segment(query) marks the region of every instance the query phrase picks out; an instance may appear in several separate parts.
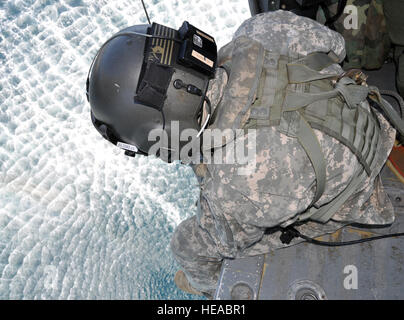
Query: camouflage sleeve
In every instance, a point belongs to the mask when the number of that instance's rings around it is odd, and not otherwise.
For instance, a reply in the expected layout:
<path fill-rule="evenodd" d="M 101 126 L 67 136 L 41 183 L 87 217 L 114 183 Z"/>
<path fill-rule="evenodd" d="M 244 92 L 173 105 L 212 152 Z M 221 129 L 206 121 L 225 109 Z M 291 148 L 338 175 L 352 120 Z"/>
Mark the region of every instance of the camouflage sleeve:
<path fill-rule="evenodd" d="M 213 113 L 215 109 L 218 105 L 222 96 L 227 83 L 228 77 L 225 70 L 222 68 L 217 68 L 214 79 L 210 80 L 209 87 L 207 94 L 207 97 L 211 100 L 212 111 Z"/>
<path fill-rule="evenodd" d="M 276 51 L 278 53 L 292 57 L 297 57 L 300 55 L 306 55 L 312 52 L 323 52 L 327 53 L 331 50 L 338 56 L 340 63 L 345 58 L 345 45 L 343 37 L 341 35 L 316 21 L 308 18 L 296 15 L 288 11 L 279 10 L 272 12 L 268 12 L 254 16 L 244 22 L 237 30 L 233 39 L 243 35 L 251 38 L 262 43 L 265 49 L 272 52 Z"/>
<path fill-rule="evenodd" d="M 344 12 L 334 24 L 336 30 L 344 37 L 347 56 L 348 60 L 344 62 L 344 69 L 357 68 L 375 69 L 381 67 L 388 54 L 391 44 L 388 36 L 385 17 L 383 10 L 384 3 L 399 3 L 403 1 L 379 0 L 348 0 Z M 333 0 L 328 7 L 332 16 L 337 13 L 337 1 Z M 325 22 L 323 10 L 319 10 L 317 20 Z"/>

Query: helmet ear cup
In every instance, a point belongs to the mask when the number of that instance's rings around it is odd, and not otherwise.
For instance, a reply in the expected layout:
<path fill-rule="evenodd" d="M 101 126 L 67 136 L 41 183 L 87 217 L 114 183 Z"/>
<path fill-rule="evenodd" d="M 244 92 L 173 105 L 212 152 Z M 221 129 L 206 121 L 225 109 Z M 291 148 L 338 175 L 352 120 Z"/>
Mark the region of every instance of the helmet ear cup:
<path fill-rule="evenodd" d="M 97 120 L 94 116 L 93 112 L 91 110 L 91 120 L 93 124 L 96 129 L 101 135 L 101 136 L 107 140 L 110 140 L 110 138 L 107 132 L 108 131 L 108 127 L 104 124 L 103 124 Z"/>

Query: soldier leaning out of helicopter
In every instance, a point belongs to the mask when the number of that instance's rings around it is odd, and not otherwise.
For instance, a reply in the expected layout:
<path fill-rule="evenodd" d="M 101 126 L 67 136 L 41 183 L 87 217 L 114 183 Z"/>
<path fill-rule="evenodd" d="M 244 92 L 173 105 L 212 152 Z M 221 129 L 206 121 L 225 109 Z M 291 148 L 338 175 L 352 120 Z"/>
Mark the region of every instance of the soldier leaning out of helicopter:
<path fill-rule="evenodd" d="M 186 292 L 213 297 L 223 259 L 257 255 L 300 242 L 301 238 L 285 237 L 285 230 L 294 230 L 311 238 L 333 232 L 354 222 L 364 225 L 388 225 L 394 221 L 393 207 L 384 191 L 379 175 L 395 140 L 396 132 L 389 120 L 396 115 L 375 87 L 368 86 L 358 73 L 345 73 L 339 65 L 345 58 L 344 40 L 340 34 L 311 19 L 281 10 L 257 15 L 245 21 L 236 31 L 231 42 L 221 48 L 216 59 L 216 46 L 213 37 L 185 22 L 178 31 L 157 24 L 134 26 L 121 31 L 102 46 L 90 69 L 87 87 L 93 124 L 105 139 L 126 150 L 126 154 L 154 154 L 166 161 L 181 160 L 191 164 L 200 182 L 200 198 L 197 204 L 197 215 L 182 222 L 176 229 L 171 242 L 172 253 L 182 268 L 175 276 L 175 283 Z M 174 141 L 172 132 L 182 133 L 187 130 L 200 152 L 178 152 L 190 145 L 182 141 Z M 234 159 L 234 152 L 240 144 L 245 149 L 255 146 L 252 159 L 242 163 Z M 157 140 L 149 135 L 157 130 L 167 132 L 157 151 L 150 152 Z M 222 139 L 214 139 L 213 131 L 223 133 Z M 396 119 L 394 123 L 400 131 L 404 124 Z M 387 115 L 388 120 L 380 113 L 379 108 Z"/>

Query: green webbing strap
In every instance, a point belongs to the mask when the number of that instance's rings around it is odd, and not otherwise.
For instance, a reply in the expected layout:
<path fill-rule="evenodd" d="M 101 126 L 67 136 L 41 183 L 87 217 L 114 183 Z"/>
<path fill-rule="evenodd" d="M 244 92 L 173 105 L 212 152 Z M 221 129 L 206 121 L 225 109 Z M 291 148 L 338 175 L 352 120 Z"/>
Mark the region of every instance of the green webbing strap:
<path fill-rule="evenodd" d="M 375 127 L 370 125 L 370 123 L 369 122 L 365 133 L 365 143 L 363 148 L 361 152 L 364 158 L 367 159 L 370 153 L 372 145 L 371 144 L 373 137 L 375 133 L 376 129 Z M 369 118 L 368 123 L 370 120 Z"/>
<path fill-rule="evenodd" d="M 342 137 L 348 141 L 352 142 L 354 139 L 354 130 L 355 125 L 354 121 L 356 112 L 357 114 L 357 109 L 351 109 L 345 105 L 343 105 L 341 115 L 342 124 L 340 133 Z"/>
<path fill-rule="evenodd" d="M 353 143 L 353 148 L 356 150 L 362 150 L 363 146 L 365 142 L 364 138 L 363 131 L 368 120 L 368 116 L 364 112 L 360 112 L 360 110 L 358 110 L 357 117 L 355 132 L 355 137 Z"/>
<path fill-rule="evenodd" d="M 301 145 L 303 147 L 313 166 L 316 178 L 316 190 L 315 195 L 310 205 L 310 206 L 317 202 L 322 195 L 325 189 L 326 175 L 326 167 L 321 147 L 318 141 L 317 137 L 312 129 L 308 123 L 301 114 L 299 125 L 299 130 L 297 134 L 297 138 Z"/>
<path fill-rule="evenodd" d="M 297 110 L 308 105 L 321 100 L 326 100 L 337 97 L 339 93 L 336 89 L 328 91 L 317 93 L 313 93 L 297 92 L 289 90 L 286 90 L 286 94 L 284 102 L 283 111 L 290 111 Z"/>
<path fill-rule="evenodd" d="M 325 68 L 333 64 L 338 63 L 338 59 L 335 54 L 331 51 L 329 53 L 317 52 L 311 53 L 293 62 L 296 64 L 300 64 L 305 66 L 316 71 L 320 71 Z"/>
<path fill-rule="evenodd" d="M 338 74 L 323 74 L 318 72 L 329 66 L 338 62 L 334 59 L 335 55 L 329 54 L 318 52 L 307 55 L 306 57 L 305 57 L 291 63 L 287 64 L 287 69 L 288 73 L 289 83 L 302 83 L 310 81 L 324 79 L 336 76 Z"/>
<path fill-rule="evenodd" d="M 338 81 L 334 89 L 341 93 L 344 98 L 346 103 L 351 109 L 357 107 L 358 104 L 366 99 L 369 93 L 369 89 L 367 86 L 357 85 L 353 79 L 346 77 L 344 77 Z"/>
<path fill-rule="evenodd" d="M 270 86 L 275 89 L 275 93 L 270 108 L 270 122 L 279 125 L 282 116 L 283 110 L 282 108 L 285 96 L 285 88 L 288 83 L 287 67 L 287 62 L 284 58 L 280 57 L 278 61 L 278 67 L 276 73 L 276 77 L 271 77 L 266 79 L 267 82 L 271 81 Z M 267 70 L 273 75 L 274 70 Z"/>
<path fill-rule="evenodd" d="M 370 165 L 366 164 L 366 159 L 362 156 L 361 151 L 360 149 L 357 149 L 352 146 L 351 142 L 347 140 L 340 135 L 335 131 L 331 129 L 327 126 L 314 121 L 310 121 L 309 123 L 312 128 L 315 129 L 319 130 L 323 132 L 336 139 L 349 148 L 356 157 L 367 173 L 369 175 L 371 174 L 371 170 Z"/>
<path fill-rule="evenodd" d="M 377 147 L 379 143 L 379 139 L 380 137 L 379 132 L 375 126 L 375 129 L 370 144 L 370 150 L 366 159 L 366 161 L 370 166 L 371 168 L 375 167 L 373 165 L 376 159 L 377 159 L 376 152 Z"/>
<path fill-rule="evenodd" d="M 344 190 L 335 198 L 330 202 L 322 206 L 318 209 L 312 206 L 307 212 L 303 214 L 299 217 L 299 221 L 308 219 L 319 222 L 324 223 L 331 219 L 333 215 L 337 212 L 348 199 L 357 189 L 359 185 L 363 184 L 367 177 L 366 171 L 362 170 L 358 174 L 353 177 L 350 182 Z"/>
<path fill-rule="evenodd" d="M 318 208 L 312 207 L 302 214 L 299 218 L 300 221 L 308 219 L 324 223 L 331 219 L 333 215 L 337 212 L 348 199 L 358 188 L 362 184 L 363 184 L 370 173 L 377 159 L 377 147 L 379 144 L 380 136 L 377 125 L 372 120 L 365 112 L 358 112 L 358 119 L 355 130 L 357 132 L 353 142 L 356 146 L 355 150 L 359 150 L 361 161 L 360 162 L 363 166 L 357 174 L 356 173 L 344 190 L 335 198 L 330 202 Z M 366 125 L 365 137 L 359 136 Z M 356 149 L 361 147 L 361 149 Z"/>
<path fill-rule="evenodd" d="M 294 92 L 296 91 L 287 90 L 284 105 L 284 111 L 290 111 L 299 109 L 299 108 L 307 106 L 317 101 L 330 99 L 336 97 L 340 94 L 342 95 L 349 108 L 353 109 L 357 107 L 359 103 L 365 100 L 369 93 L 369 88 L 367 87 L 354 84 L 351 83 L 352 80 L 347 78 L 342 78 L 336 85 L 334 89 L 329 91 L 314 93 Z"/>
<path fill-rule="evenodd" d="M 369 98 L 373 101 L 377 103 L 384 112 L 388 119 L 397 131 L 400 133 L 401 137 L 404 137 L 404 122 L 401 118 L 400 116 L 390 104 L 386 100 L 381 97 L 379 90 L 375 87 L 369 87 L 370 90 L 373 95 L 369 95 Z"/>

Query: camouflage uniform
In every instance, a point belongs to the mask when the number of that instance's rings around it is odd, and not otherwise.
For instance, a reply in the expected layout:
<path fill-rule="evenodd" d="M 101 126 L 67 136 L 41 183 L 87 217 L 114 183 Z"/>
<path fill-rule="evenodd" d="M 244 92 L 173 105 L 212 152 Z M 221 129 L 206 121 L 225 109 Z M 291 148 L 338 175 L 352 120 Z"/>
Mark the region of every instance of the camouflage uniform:
<path fill-rule="evenodd" d="M 386 59 L 390 49 L 390 40 L 387 31 L 385 18 L 383 12 L 383 0 L 347 0 L 347 6 L 355 6 L 358 14 L 358 24 L 357 28 L 346 28 L 343 22 L 352 22 L 348 13 L 344 13 L 334 24 L 336 31 L 343 35 L 345 41 L 345 45 L 347 56 L 347 60 L 344 64 L 344 69 L 357 68 L 372 69 L 376 69 L 381 67 Z M 329 9 L 332 16 L 337 12 L 337 6 L 336 1 L 332 0 Z M 324 22 L 324 18 L 319 14 L 318 20 Z"/>
<path fill-rule="evenodd" d="M 309 159 L 298 141 L 281 133 L 274 127 L 262 127 L 256 131 L 257 150 L 255 171 L 249 175 L 238 175 L 238 170 L 243 165 L 233 164 L 200 164 L 195 167 L 195 172 L 201 179 L 201 192 L 198 215 L 184 221 L 177 227 L 171 242 L 171 247 L 176 259 L 183 268 L 191 285 L 200 291 L 212 294 L 216 287 L 223 258 L 235 258 L 262 254 L 286 246 L 280 240 L 279 225 L 286 224 L 308 208 L 314 196 L 316 178 Z M 234 35 L 233 42 L 221 49 L 219 53 L 219 62 L 224 64 L 233 44 L 239 36 L 246 36 L 259 42 L 269 51 L 291 56 L 307 55 L 312 52 L 327 52 L 331 50 L 342 60 L 345 54 L 343 37 L 311 19 L 297 16 L 285 10 L 260 14 L 249 19 L 242 24 Z M 331 233 L 353 221 L 365 224 L 391 224 L 394 219 L 393 207 L 385 194 L 378 175 L 392 147 L 396 132 L 383 117 L 378 114 L 382 137 L 375 170 L 333 217 L 332 221 L 325 224 L 308 222 L 296 228 L 310 237 Z M 346 147 L 335 139 L 318 130 L 314 130 L 319 141 L 327 163 L 325 191 L 317 203 L 321 205 L 330 201 L 345 188 L 359 164 L 354 154 Z M 222 69 L 218 69 L 215 80 L 211 82 L 209 93 L 213 106 L 219 106 L 224 92 L 229 89 L 224 85 L 228 78 Z M 243 84 L 254 72 L 253 68 L 250 74 L 236 75 L 240 78 L 236 94 L 248 89 Z M 341 71 L 340 65 L 334 64 L 322 72 Z M 237 139 L 246 140 L 249 135 L 241 135 Z M 247 56 L 241 63 L 251 64 Z M 290 245 L 297 243 L 301 240 L 295 239 Z"/>

